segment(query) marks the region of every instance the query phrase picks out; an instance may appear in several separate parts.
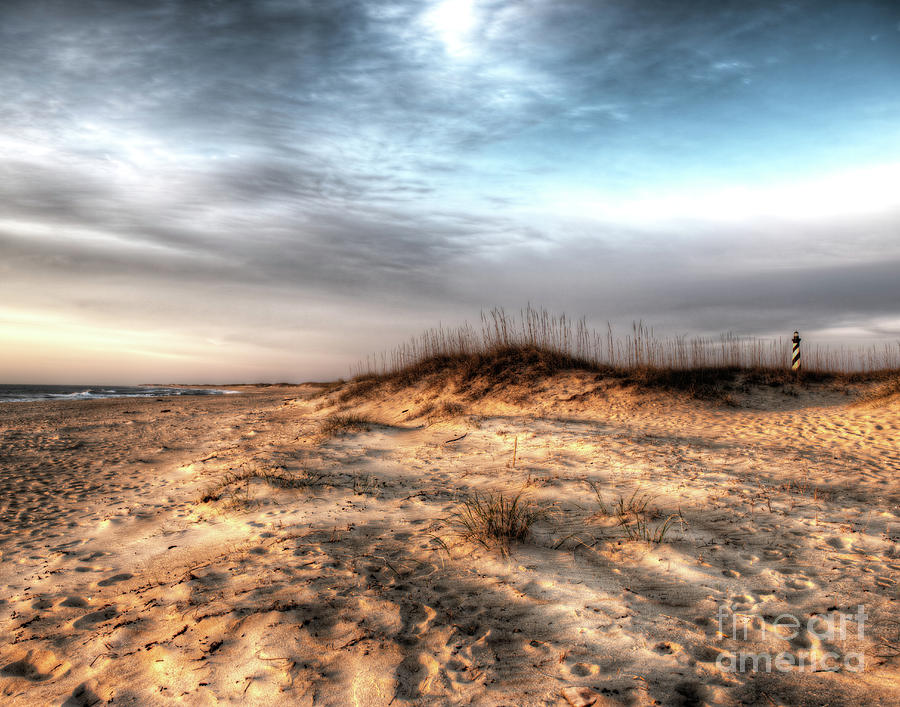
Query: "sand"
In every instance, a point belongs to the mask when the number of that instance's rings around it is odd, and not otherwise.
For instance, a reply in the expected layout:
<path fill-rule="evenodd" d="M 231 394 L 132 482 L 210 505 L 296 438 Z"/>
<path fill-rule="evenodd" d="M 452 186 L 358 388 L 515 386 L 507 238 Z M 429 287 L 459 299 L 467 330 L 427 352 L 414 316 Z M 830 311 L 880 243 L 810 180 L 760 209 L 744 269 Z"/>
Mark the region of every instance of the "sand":
<path fill-rule="evenodd" d="M 382 705 L 438 704 L 533 705 L 900 705 L 898 581 L 900 556 L 900 400 L 854 405 L 858 391 L 825 385 L 751 388 L 735 393 L 737 407 L 660 392 L 641 392 L 579 372 L 561 374 L 523 391 L 505 390 L 472 400 L 429 385 L 371 391 L 365 398 L 340 401 L 348 385 L 247 388 L 233 396 L 20 403 L 0 405 L 0 700 L 5 704 L 260 704 Z M 509 556 L 460 537 L 450 520 L 467 497 L 486 492 L 518 494 L 546 510 L 527 542 L 512 545 Z M 671 519 L 660 544 L 629 537 L 613 508 L 618 499 L 646 507 L 625 517 L 633 535 L 643 526 L 652 535 Z M 803 659 L 804 667 L 733 669 L 740 654 Z M 325 435 L 322 422 L 339 411 L 373 420 Z M 827 621 L 844 625 L 828 636 Z"/>

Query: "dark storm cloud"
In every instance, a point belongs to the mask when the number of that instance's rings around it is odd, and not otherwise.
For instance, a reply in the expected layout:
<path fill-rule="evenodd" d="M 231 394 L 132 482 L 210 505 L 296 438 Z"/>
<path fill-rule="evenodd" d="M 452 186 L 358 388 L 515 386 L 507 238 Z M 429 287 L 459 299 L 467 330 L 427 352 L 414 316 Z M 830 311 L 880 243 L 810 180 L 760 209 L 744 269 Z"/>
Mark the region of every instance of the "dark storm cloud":
<path fill-rule="evenodd" d="M 353 302 L 382 328 L 387 343 L 418 322 L 415 312 L 452 319 L 498 302 L 516 306 L 528 300 L 612 320 L 643 317 L 666 327 L 769 332 L 794 319 L 826 329 L 834 321 L 856 321 L 878 335 L 890 332 L 897 289 L 886 273 L 899 258 L 896 211 L 868 210 L 842 220 L 828 212 L 778 220 L 749 212 L 744 221 L 703 219 L 694 226 L 638 208 L 617 217 L 619 204 L 684 185 L 756 184 L 899 160 L 900 90 L 892 79 L 900 62 L 900 12 L 893 3 L 645 2 L 634 3 L 482 0 L 474 3 L 226 1 L 214 2 L 4 2 L 0 7 L 0 270 L 9 289 L 5 302 L 21 310 L 51 307 L 103 320 L 118 306 L 123 317 L 166 319 L 185 329 L 198 312 L 224 320 L 241 310 L 230 336 L 261 335 L 250 312 L 284 312 L 256 319 L 283 326 L 296 307 Z M 587 214 L 596 201 L 616 207 Z M 854 238 L 860 246 L 840 260 Z M 398 309 L 414 314 L 392 322 Z"/>

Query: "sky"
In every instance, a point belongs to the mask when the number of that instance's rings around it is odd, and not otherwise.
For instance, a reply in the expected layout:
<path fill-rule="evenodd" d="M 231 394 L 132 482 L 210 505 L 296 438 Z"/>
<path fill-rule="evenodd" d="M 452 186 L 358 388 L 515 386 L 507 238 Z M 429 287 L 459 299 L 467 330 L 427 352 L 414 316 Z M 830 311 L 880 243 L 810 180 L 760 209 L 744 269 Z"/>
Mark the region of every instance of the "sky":
<path fill-rule="evenodd" d="M 900 340 L 900 2 L 607 0 L 222 0 L 169 2 L 5 0 L 0 5 L 0 383 L 104 383 L 309 380 L 347 376 L 356 362 L 434 325 L 477 321 L 481 309 L 536 305 L 626 332 L 638 318 L 661 333 L 784 336 L 799 328 L 807 340 L 851 344 Z"/>

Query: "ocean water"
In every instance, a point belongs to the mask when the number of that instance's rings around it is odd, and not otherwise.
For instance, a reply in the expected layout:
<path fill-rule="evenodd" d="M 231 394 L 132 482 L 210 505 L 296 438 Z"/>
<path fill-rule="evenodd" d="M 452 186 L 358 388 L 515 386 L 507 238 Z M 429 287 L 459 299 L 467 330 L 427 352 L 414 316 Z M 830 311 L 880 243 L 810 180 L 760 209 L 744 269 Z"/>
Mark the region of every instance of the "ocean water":
<path fill-rule="evenodd" d="M 176 396 L 219 395 L 238 392 L 221 389 L 179 388 L 159 386 L 121 386 L 47 385 L 8 385 L 0 384 L 0 402 L 19 402 L 45 400 L 86 400 L 107 398 L 154 397 Z"/>

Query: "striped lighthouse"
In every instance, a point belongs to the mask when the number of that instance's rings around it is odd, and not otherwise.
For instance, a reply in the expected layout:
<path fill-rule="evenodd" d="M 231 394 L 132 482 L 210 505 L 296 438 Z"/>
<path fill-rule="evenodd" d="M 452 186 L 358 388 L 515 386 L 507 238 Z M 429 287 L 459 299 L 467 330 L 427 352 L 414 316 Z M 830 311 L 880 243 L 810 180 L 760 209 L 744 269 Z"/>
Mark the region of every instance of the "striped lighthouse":
<path fill-rule="evenodd" d="M 791 367 L 793 371 L 799 371 L 801 366 L 800 357 L 800 345 L 801 339 L 797 330 L 793 333 L 792 344 L 792 350 Z"/>

